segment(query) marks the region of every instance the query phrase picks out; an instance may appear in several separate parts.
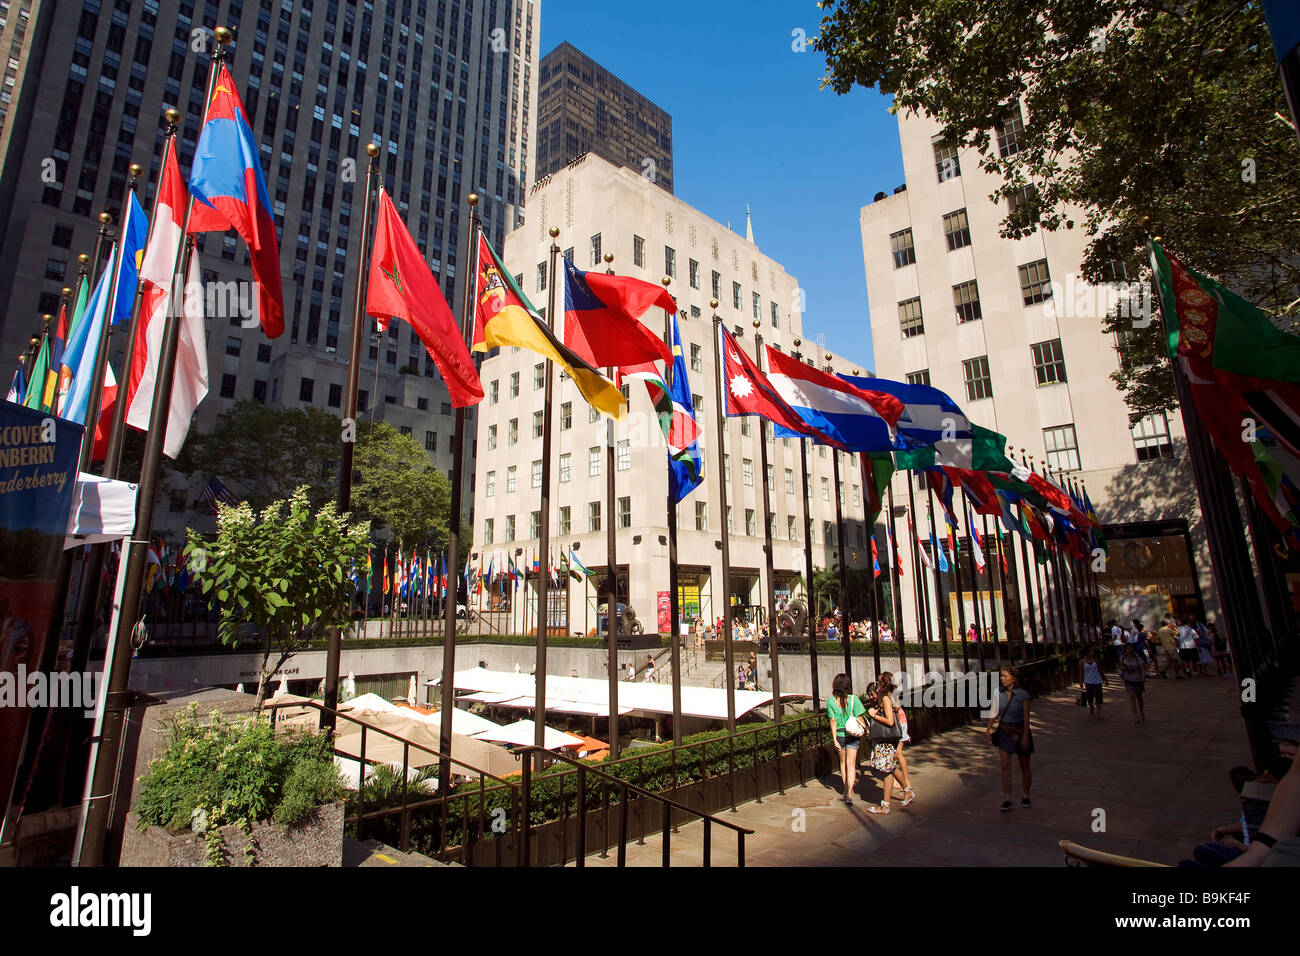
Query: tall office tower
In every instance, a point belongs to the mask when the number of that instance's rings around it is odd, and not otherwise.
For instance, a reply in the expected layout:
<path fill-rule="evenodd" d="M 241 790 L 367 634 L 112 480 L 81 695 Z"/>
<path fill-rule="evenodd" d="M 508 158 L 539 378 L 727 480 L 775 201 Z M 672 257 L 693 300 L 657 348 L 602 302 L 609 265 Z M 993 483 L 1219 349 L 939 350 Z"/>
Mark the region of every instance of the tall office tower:
<path fill-rule="evenodd" d="M 533 0 L 176 0 L 45 0 L 33 6 L 27 32 L 34 36 L 29 69 L 21 73 L 4 122 L 11 142 L 0 177 L 0 300 L 3 304 L 0 355 L 13 361 L 45 312 L 57 312 L 59 288 L 76 276 L 76 254 L 93 248 L 98 212 L 121 216 L 128 165 L 138 162 L 148 170 L 140 199 L 148 210 L 159 173 L 163 110 L 175 106 L 184 117 L 177 142 L 182 173 L 187 173 L 203 118 L 214 27 L 229 26 L 235 35 L 228 62 L 256 136 L 279 237 L 286 316 L 286 332 L 272 341 L 228 304 L 208 317 L 210 392 L 196 414 L 202 430 L 239 399 L 283 407 L 313 405 L 331 412 L 341 407 L 358 263 L 367 142 L 378 143 L 383 182 L 458 314 L 467 260 L 466 194 L 477 190 L 488 234 L 498 241 L 520 221 L 532 160 L 539 7 Z M 423 444 L 438 467 L 450 468 L 451 415 L 446 388 L 409 325 L 396 321 L 381 338 L 368 318 L 360 379 L 362 415 L 388 421 Z M 205 280 L 212 284 L 250 279 L 246 251 L 232 235 L 211 234 L 199 240 Z M 174 489 L 159 521 L 182 525 L 207 475 Z M 118 332 L 110 350 L 119 370 L 125 335 Z"/>
<path fill-rule="evenodd" d="M 616 165 L 629 168 L 668 191 L 673 193 L 672 116 L 565 41 L 543 57 L 540 64 L 537 180 L 560 170 L 586 152 L 593 152 Z"/>
<path fill-rule="evenodd" d="M 835 523 L 832 449 L 808 447 L 809 479 L 803 482 L 798 440 L 774 437 L 770 423 L 751 417 L 727 419 L 723 430 L 728 511 L 722 515 L 717 464 L 717 371 L 710 299 L 719 299 L 718 313 L 750 357 L 754 355 L 756 318 L 765 342 L 789 352 L 804 331 L 798 281 L 752 243 L 634 173 L 590 155 L 530 190 L 528 224 L 509 235 L 501 258 L 537 308 L 548 309 L 549 227 L 557 226 L 562 253 L 581 270 L 605 270 L 604 253 L 614 253 L 614 271 L 655 283 L 670 276 L 700 439 L 705 481 L 678 505 L 681 614 L 711 623 L 722 613 L 720 533 L 725 520 L 731 536 L 731 605 L 751 622 L 759 619 L 766 592 L 762 490 L 765 479 L 772 503 L 774 589 L 779 597 L 800 592 L 807 545 L 818 568 L 836 565 L 841 550 Z M 550 538 L 556 558 L 572 549 L 600 582 L 607 573 L 606 521 L 616 522 L 619 591 L 653 633 L 657 595 L 669 589 L 666 538 L 667 457 L 661 427 L 641 381 L 628 381 L 629 415 L 615 431 L 615 503 L 607 502 L 607 422 L 585 403 L 572 381 L 557 375 L 554 384 Z M 545 363 L 531 351 L 506 348 L 490 355 L 481 365 L 486 397 L 479 418 L 473 554 L 498 568 L 509 558 L 530 567 L 539 546 Z M 852 456 L 840 455 L 840 493 L 849 567 L 863 569 L 870 563 L 858 466 Z M 552 598 L 552 623 L 572 634 L 596 627 L 596 606 L 605 600 L 591 582 L 567 579 Z M 815 343 L 803 342 L 806 359 L 823 366 L 826 352 Z M 664 328 L 665 313 L 653 308 L 641 320 L 657 332 Z M 812 540 L 805 542 L 803 496 L 813 511 Z M 852 360 L 832 357 L 836 370 L 852 370 Z M 768 475 L 762 474 L 760 441 L 768 451 Z M 557 287 L 557 310 L 563 308 L 562 287 Z"/>
<path fill-rule="evenodd" d="M 937 141 L 938 125 L 926 116 L 898 114 L 906 185 L 862 208 L 860 217 L 877 374 L 881 377 L 930 384 L 950 394 L 972 420 L 1007 436 L 1009 446 L 1069 477 L 1083 479 L 1110 538 L 1110 554 L 1100 578 L 1103 614 L 1153 625 L 1168 611 L 1202 613 L 1217 606 L 1196 495 L 1178 415 L 1152 414 L 1135 423 L 1110 374 L 1119 367 L 1118 341 L 1101 329 L 1104 315 L 1115 302 L 1126 302 L 1136 324 L 1159 320 L 1158 309 L 1116 266 L 1110 282 L 1095 286 L 1083 282 L 1078 270 L 1088 238 L 1082 229 L 1036 231 L 1021 239 L 1002 238 L 999 230 L 1008 208 L 989 199 L 1002 180 L 982 169 L 975 151 L 956 151 Z M 998 129 L 990 144 L 1005 157 L 1019 150 L 1020 115 Z M 907 502 L 906 482 L 895 481 L 895 504 Z M 899 541 L 906 541 L 905 522 L 900 521 Z"/>

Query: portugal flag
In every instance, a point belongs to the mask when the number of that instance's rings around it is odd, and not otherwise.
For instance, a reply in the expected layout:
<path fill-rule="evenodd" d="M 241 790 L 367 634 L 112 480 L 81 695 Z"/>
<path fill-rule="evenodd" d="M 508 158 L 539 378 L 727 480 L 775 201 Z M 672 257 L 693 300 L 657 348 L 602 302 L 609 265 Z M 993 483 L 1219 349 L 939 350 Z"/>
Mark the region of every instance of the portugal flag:
<path fill-rule="evenodd" d="M 485 352 L 494 348 L 513 346 L 526 349 L 555 362 L 569 374 L 585 400 L 599 411 L 617 419 L 624 417 L 626 403 L 621 392 L 612 381 L 562 343 L 529 302 L 495 254 L 481 232 L 479 242 L 473 350 Z"/>
<path fill-rule="evenodd" d="M 401 318 L 411 325 L 447 384 L 453 407 L 476 405 L 484 396 L 482 385 L 453 314 L 420 251 L 384 189 L 380 189 L 376 231 L 370 265 L 366 306 L 367 313 L 376 317 L 379 330 L 384 332 L 391 318 Z"/>

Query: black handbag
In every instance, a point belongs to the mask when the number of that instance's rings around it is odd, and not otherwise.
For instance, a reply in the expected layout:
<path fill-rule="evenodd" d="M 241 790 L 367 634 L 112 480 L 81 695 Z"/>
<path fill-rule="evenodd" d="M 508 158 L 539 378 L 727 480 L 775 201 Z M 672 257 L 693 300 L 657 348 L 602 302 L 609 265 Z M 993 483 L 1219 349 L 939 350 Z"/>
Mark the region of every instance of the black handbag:
<path fill-rule="evenodd" d="M 895 713 L 895 721 L 892 726 L 873 717 L 870 732 L 869 738 L 872 743 L 896 743 L 902 739 L 902 732 Z"/>

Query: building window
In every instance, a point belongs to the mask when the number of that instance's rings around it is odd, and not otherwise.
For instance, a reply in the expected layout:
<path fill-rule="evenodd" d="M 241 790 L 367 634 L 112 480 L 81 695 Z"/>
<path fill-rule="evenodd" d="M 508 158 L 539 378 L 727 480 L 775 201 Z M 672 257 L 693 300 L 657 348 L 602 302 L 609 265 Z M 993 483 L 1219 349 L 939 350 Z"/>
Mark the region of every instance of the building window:
<path fill-rule="evenodd" d="M 728 505 L 726 511 L 726 516 L 727 532 L 730 534 L 734 534 L 735 530 L 734 519 L 734 510 L 733 506 Z"/>
<path fill-rule="evenodd" d="M 520 374 L 518 371 L 511 373 L 509 389 L 510 397 L 513 398 L 518 397 L 520 388 Z"/>
<path fill-rule="evenodd" d="M 766 466 L 764 489 L 767 491 L 771 491 L 774 484 L 774 467 L 771 463 Z"/>
<path fill-rule="evenodd" d="M 227 337 L 226 354 L 229 356 L 239 356 L 241 351 L 242 341 L 239 337 Z"/>
<path fill-rule="evenodd" d="M 633 235 L 633 260 L 634 266 L 643 268 L 645 265 L 645 257 L 644 240 L 642 237 Z"/>
<path fill-rule="evenodd" d="M 506 494 L 516 493 L 517 488 L 517 466 L 512 465 L 507 468 L 506 477 Z"/>
<path fill-rule="evenodd" d="M 943 228 L 949 252 L 950 251 L 970 245 L 971 241 L 966 209 L 963 208 L 943 216 Z"/>
<path fill-rule="evenodd" d="M 627 529 L 631 527 L 631 501 L 630 497 L 620 497 L 617 502 L 617 529 Z"/>
<path fill-rule="evenodd" d="M 798 518 L 794 515 L 787 515 L 787 536 L 791 542 L 798 542 Z"/>
<path fill-rule="evenodd" d="M 541 262 L 537 264 L 536 281 L 536 290 L 540 292 L 546 290 L 547 286 L 547 266 L 545 262 Z"/>
<path fill-rule="evenodd" d="M 724 453 L 724 482 L 728 484 L 731 482 L 730 460 L 730 456 L 728 453 Z"/>
<path fill-rule="evenodd" d="M 515 540 L 515 515 L 510 515 L 506 517 L 505 535 L 504 540 L 508 542 L 511 542 Z"/>
<path fill-rule="evenodd" d="M 784 469 L 785 485 L 785 490 L 787 494 L 793 495 L 795 492 L 795 488 L 794 473 L 792 469 Z"/>
<path fill-rule="evenodd" d="M 761 318 L 761 298 L 758 292 L 754 292 L 752 298 L 752 310 L 753 318 L 757 320 Z"/>
<path fill-rule="evenodd" d="M 574 247 L 569 247 L 562 252 L 562 257 L 570 263 L 574 262 Z"/>
<path fill-rule="evenodd" d="M 328 389 L 328 406 L 335 408 L 340 407 L 342 398 L 342 384 L 332 383 Z"/>
<path fill-rule="evenodd" d="M 539 363 L 534 366 L 534 390 L 539 390 L 543 389 L 545 380 L 545 363 Z"/>
<path fill-rule="evenodd" d="M 436 452 L 437 448 L 437 440 L 438 436 L 437 432 L 431 431 L 426 431 L 425 440 L 425 451 Z"/>
<path fill-rule="evenodd" d="M 830 501 L 830 492 L 829 479 L 825 477 L 820 478 L 821 484 L 822 501 Z"/>
<path fill-rule="evenodd" d="M 671 278 L 676 278 L 675 250 L 670 247 L 665 246 L 665 275 Z"/>
<path fill-rule="evenodd" d="M 779 313 L 777 304 L 774 302 L 770 302 L 771 318 L 771 326 L 774 328 L 779 328 Z"/>
<path fill-rule="evenodd" d="M 707 503 L 702 501 L 695 502 L 695 526 L 697 531 L 704 532 L 708 531 L 707 516 Z"/>
<path fill-rule="evenodd" d="M 497 446 L 497 425 L 493 424 L 488 427 L 488 450 L 495 450 Z"/>
<path fill-rule="evenodd" d="M 737 310 L 741 309 L 741 285 L 737 282 L 733 282 L 733 308 Z"/>
<path fill-rule="evenodd" d="M 487 472 L 485 478 L 485 497 L 495 497 L 496 475 L 495 469 Z"/>
<path fill-rule="evenodd" d="M 567 482 L 571 480 L 572 462 L 572 457 L 571 453 L 562 453 L 559 459 L 559 482 Z"/>
<path fill-rule="evenodd" d="M 588 505 L 588 532 L 599 532 L 601 529 L 601 501 L 591 501 Z"/>
<path fill-rule="evenodd" d="M 1174 457 L 1166 414 L 1162 412 L 1156 412 L 1141 419 L 1131 428 L 1138 461 L 1141 462 Z"/>
<path fill-rule="evenodd" d="M 567 430 L 571 428 L 572 424 L 572 402 L 566 402 L 561 404 L 560 430 Z"/>
<path fill-rule="evenodd" d="M 959 324 L 982 319 L 982 313 L 976 280 L 971 280 L 952 287 L 954 304 Z"/>
<path fill-rule="evenodd" d="M 589 423 L 595 423 L 599 420 L 600 414 L 595 406 L 588 406 L 589 410 Z"/>
<path fill-rule="evenodd" d="M 542 460 L 534 460 L 531 464 L 531 472 L 530 479 L 532 488 L 540 488 L 542 483 Z"/>
<path fill-rule="evenodd" d="M 616 471 L 629 471 L 631 466 L 630 440 L 617 440 L 616 453 Z"/>
<path fill-rule="evenodd" d="M 856 507 L 860 506 L 861 502 L 860 497 L 860 487 L 857 485 L 853 485 L 852 489 L 853 493 L 853 506 Z"/>
<path fill-rule="evenodd" d="M 958 153 L 956 147 L 945 144 L 937 141 L 933 146 L 936 169 L 939 182 L 945 182 L 958 177 L 961 175 Z"/>
<path fill-rule="evenodd" d="M 695 289 L 699 289 L 699 263 L 691 258 L 688 262 L 689 283 L 691 288 Z"/>
<path fill-rule="evenodd" d="M 924 369 L 917 371 L 906 373 L 906 383 L 916 385 L 930 385 L 930 373 L 928 369 Z"/>
<path fill-rule="evenodd" d="M 518 418 L 509 419 L 508 426 L 507 443 L 511 446 L 515 445 L 518 440 Z"/>
<path fill-rule="evenodd" d="M 997 131 L 998 147 L 1000 158 L 1006 158 L 1019 152 L 1021 148 L 1021 136 L 1024 130 L 1022 119 L 1018 109 L 1016 114 L 1005 122 Z"/>
<path fill-rule="evenodd" d="M 540 511 L 534 511 L 530 513 L 530 529 L 529 538 L 536 539 L 540 537 L 541 516 Z"/>
<path fill-rule="evenodd" d="M 1007 195 L 1008 211 L 1013 216 L 1022 206 L 1031 205 L 1037 200 L 1037 188 L 1031 184 L 1023 187 Z"/>
<path fill-rule="evenodd" d="M 741 420 L 741 437 L 750 437 L 752 433 L 752 425 L 749 417 L 743 417 Z"/>
<path fill-rule="evenodd" d="M 601 234 L 598 233 L 590 237 L 590 266 L 595 267 L 601 264 L 602 258 L 602 249 Z"/>
<path fill-rule="evenodd" d="M 483 532 L 484 544 L 493 544 L 494 526 L 494 518 L 484 518 Z"/>
<path fill-rule="evenodd" d="M 312 400 L 314 389 L 314 380 L 310 378 L 303 378 L 300 382 L 300 400 L 308 402 Z"/>
<path fill-rule="evenodd" d="M 1063 472 L 1078 471 L 1081 467 L 1074 424 L 1068 424 L 1044 429 L 1044 441 L 1048 464 L 1053 470 Z"/>
<path fill-rule="evenodd" d="M 828 546 L 834 546 L 836 539 L 836 530 L 835 525 L 831 522 L 827 521 L 823 523 L 824 533 L 824 543 Z"/>
<path fill-rule="evenodd" d="M 963 361 L 963 371 L 968 399 L 973 401 L 992 397 L 992 393 L 988 357 L 987 355 Z"/>
<path fill-rule="evenodd" d="M 753 536 L 756 534 L 755 513 L 755 509 L 745 509 L 745 534 L 748 536 Z"/>
<path fill-rule="evenodd" d="M 702 357 L 702 346 L 692 343 L 690 346 L 690 366 L 692 371 L 697 372 L 702 372 L 703 368 Z"/>
<path fill-rule="evenodd" d="M 488 405 L 495 405 L 498 403 L 499 393 L 499 380 L 494 380 L 489 383 L 488 396 Z"/>
<path fill-rule="evenodd" d="M 754 474 L 753 461 L 750 459 L 742 459 L 742 479 L 744 486 L 751 487 L 754 485 Z"/>
<path fill-rule="evenodd" d="M 692 401 L 694 413 L 697 420 L 703 411 L 703 398 L 701 395 L 692 393 Z"/>
<path fill-rule="evenodd" d="M 1031 345 L 1031 349 L 1035 374 L 1039 386 L 1051 385 L 1067 381 L 1060 338 Z"/>
<path fill-rule="evenodd" d="M 721 300 L 720 283 L 720 274 L 714 270 L 711 274 L 711 290 L 712 298 Z"/>
<path fill-rule="evenodd" d="M 908 228 L 890 235 L 891 250 L 896 269 L 915 262 L 915 256 L 912 230 Z"/>
<path fill-rule="evenodd" d="M 544 430 L 544 410 L 539 410 L 534 412 L 532 426 L 532 438 L 541 438 Z"/>
<path fill-rule="evenodd" d="M 1024 305 L 1029 305 L 1040 302 L 1052 297 L 1047 259 L 1041 259 L 1019 267 L 1019 275 Z"/>
<path fill-rule="evenodd" d="M 220 396 L 224 398 L 233 398 L 235 394 L 236 376 L 232 374 L 223 374 L 220 392 Z"/>
<path fill-rule="evenodd" d="M 589 477 L 597 477 L 601 475 L 602 459 L 602 449 L 598 446 L 593 446 L 589 448 L 588 456 L 589 460 Z"/>
<path fill-rule="evenodd" d="M 902 338 L 913 337 L 924 333 L 921 301 L 919 297 L 914 297 L 898 303 L 898 311 Z"/>
<path fill-rule="evenodd" d="M 558 519 L 558 525 L 557 530 L 559 535 L 566 536 L 571 533 L 571 506 L 563 506 L 559 508 Z"/>

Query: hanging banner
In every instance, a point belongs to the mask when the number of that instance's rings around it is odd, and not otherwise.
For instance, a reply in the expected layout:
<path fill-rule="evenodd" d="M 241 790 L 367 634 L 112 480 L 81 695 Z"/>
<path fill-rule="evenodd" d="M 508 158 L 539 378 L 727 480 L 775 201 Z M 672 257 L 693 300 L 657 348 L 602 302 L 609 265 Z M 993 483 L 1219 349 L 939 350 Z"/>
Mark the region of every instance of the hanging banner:
<path fill-rule="evenodd" d="M 77 483 L 79 453 L 84 427 L 7 401 L 0 403 L 0 798 L 9 800 L 32 709 L 63 705 L 40 669 L 47 643 L 58 638 L 48 633 L 56 600 L 66 597 L 55 591 L 74 490 Z M 85 702 L 67 701 L 67 706 Z"/>
<path fill-rule="evenodd" d="M 671 591 L 657 591 L 657 616 L 658 624 L 657 631 L 660 635 L 673 633 L 671 610 Z"/>

